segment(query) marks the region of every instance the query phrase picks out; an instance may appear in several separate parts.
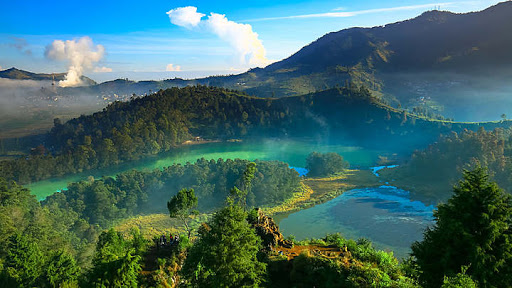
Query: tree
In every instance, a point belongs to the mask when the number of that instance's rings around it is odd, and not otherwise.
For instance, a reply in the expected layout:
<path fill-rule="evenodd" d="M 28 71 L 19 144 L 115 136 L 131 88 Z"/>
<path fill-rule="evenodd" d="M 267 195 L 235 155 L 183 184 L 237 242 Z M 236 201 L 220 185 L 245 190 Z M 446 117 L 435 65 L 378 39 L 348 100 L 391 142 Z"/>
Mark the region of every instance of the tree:
<path fill-rule="evenodd" d="M 140 262 L 141 256 L 135 255 L 135 251 L 130 242 L 125 240 L 121 233 L 117 232 L 113 229 L 110 230 L 102 233 L 99 237 L 94 257 L 92 262 L 94 266 L 89 276 L 89 282 L 90 286 L 99 287 L 138 287 L 137 277 L 141 269 Z"/>
<path fill-rule="evenodd" d="M 455 276 L 460 270 L 462 266 L 468 266 L 467 273 L 482 287 L 508 287 L 512 281 L 512 232 L 511 228 L 512 208 L 511 196 L 505 193 L 493 182 L 489 182 L 489 176 L 484 168 L 478 166 L 472 171 L 464 170 L 463 179 L 453 188 L 454 194 L 446 204 L 440 204 L 434 214 L 437 223 L 431 228 L 426 230 L 423 242 L 415 242 L 412 246 L 412 253 L 421 271 L 420 280 L 428 287 L 439 287 L 442 283 L 445 276 Z"/>
<path fill-rule="evenodd" d="M 318 177 L 319 176 L 327 176 L 342 172 L 349 166 L 348 162 L 344 161 L 343 157 L 336 153 L 323 153 L 313 152 L 307 157 L 306 162 L 307 163 L 306 167 L 309 171 L 308 176 Z"/>
<path fill-rule="evenodd" d="M 477 288 L 477 284 L 473 281 L 471 277 L 466 274 L 467 268 L 468 267 L 462 267 L 462 272 L 452 277 L 445 277 L 442 285 L 441 288 Z"/>
<path fill-rule="evenodd" d="M 248 163 L 241 179 L 241 184 L 242 190 L 237 187 L 233 187 L 230 191 L 230 195 L 233 201 L 242 206 L 245 211 L 247 204 L 247 196 L 250 191 L 252 181 L 255 176 L 256 171 L 257 173 L 256 163 L 252 162 Z"/>
<path fill-rule="evenodd" d="M 65 284 L 77 283 L 78 277 L 80 274 L 80 267 L 78 267 L 74 258 L 69 254 L 64 251 L 60 250 L 61 251 L 54 251 L 50 257 L 46 266 L 46 278 L 51 287 L 61 287 Z"/>
<path fill-rule="evenodd" d="M 247 214 L 242 207 L 231 202 L 228 206 L 218 211 L 208 223 L 199 228 L 199 239 L 190 250 L 183 267 L 182 272 L 185 278 L 195 287 L 257 287 L 262 281 L 262 276 L 265 272 L 265 264 L 258 261 L 256 256 L 261 246 L 261 240 L 247 222 Z"/>
<path fill-rule="evenodd" d="M 171 219 L 172 218 L 177 218 L 181 220 L 185 226 L 188 233 L 188 237 L 190 240 L 191 233 L 191 229 L 188 224 L 188 219 L 191 215 L 199 213 L 195 210 L 193 208 L 197 207 L 198 201 L 197 197 L 195 196 L 194 189 L 182 189 L 174 196 L 171 199 L 167 204 Z"/>
<path fill-rule="evenodd" d="M 38 245 L 26 237 L 18 234 L 15 234 L 9 238 L 7 249 L 7 254 L 4 265 L 5 275 L 2 275 L 0 283 L 16 283 L 16 286 L 25 287 L 34 287 L 42 274 L 42 269 L 44 266 L 44 259 L 42 254 L 39 249 Z"/>

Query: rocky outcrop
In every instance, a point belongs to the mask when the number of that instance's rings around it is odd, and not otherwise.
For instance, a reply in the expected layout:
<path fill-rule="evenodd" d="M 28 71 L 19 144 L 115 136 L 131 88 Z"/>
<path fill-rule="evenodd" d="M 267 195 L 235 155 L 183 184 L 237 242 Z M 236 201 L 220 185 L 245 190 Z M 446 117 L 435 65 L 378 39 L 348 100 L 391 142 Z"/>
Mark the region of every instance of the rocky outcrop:
<path fill-rule="evenodd" d="M 289 248 L 293 247 L 293 243 L 290 241 L 285 239 L 279 230 L 278 226 L 271 217 L 264 215 L 261 210 L 257 207 L 257 219 L 253 219 L 252 223 L 251 223 L 259 237 L 263 240 L 263 244 L 266 249 L 270 250 L 274 247 L 280 246 Z"/>

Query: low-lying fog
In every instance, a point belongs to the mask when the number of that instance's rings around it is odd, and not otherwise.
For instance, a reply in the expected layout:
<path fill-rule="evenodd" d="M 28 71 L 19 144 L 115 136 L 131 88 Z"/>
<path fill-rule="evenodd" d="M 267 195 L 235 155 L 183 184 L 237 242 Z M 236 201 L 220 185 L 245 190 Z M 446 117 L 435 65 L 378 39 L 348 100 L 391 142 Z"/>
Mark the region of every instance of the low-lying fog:
<path fill-rule="evenodd" d="M 57 88 L 53 86 L 51 81 L 16 80 L 0 78 L 0 138 L 19 137 L 47 130 L 52 127 L 54 118 L 70 119 L 70 118 L 100 110 L 106 105 L 102 99 L 95 95 L 68 96 L 59 94 Z"/>
<path fill-rule="evenodd" d="M 386 84 L 385 92 L 395 97 L 401 102 L 403 107 L 409 108 L 421 106 L 428 106 L 447 118 L 452 118 L 456 121 L 468 121 L 472 122 L 501 120 L 504 113 L 508 118 L 512 116 L 512 88 L 511 73 L 504 71 L 494 71 L 492 72 L 483 72 L 479 75 L 473 75 L 450 73 L 392 74 L 384 76 Z"/>

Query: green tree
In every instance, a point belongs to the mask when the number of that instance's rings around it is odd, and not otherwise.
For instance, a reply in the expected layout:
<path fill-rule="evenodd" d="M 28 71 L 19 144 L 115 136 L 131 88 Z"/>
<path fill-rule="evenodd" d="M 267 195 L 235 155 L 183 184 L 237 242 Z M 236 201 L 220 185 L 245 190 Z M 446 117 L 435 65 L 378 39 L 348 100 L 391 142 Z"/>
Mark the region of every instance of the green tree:
<path fill-rule="evenodd" d="M 348 162 L 344 161 L 343 157 L 336 153 L 323 153 L 313 152 L 307 157 L 306 162 L 307 163 L 306 167 L 309 171 L 308 176 L 318 177 L 319 176 L 327 176 L 339 173 L 344 171 L 349 166 Z"/>
<path fill-rule="evenodd" d="M 1 282 L 8 283 L 16 283 L 17 286 L 22 287 L 33 287 L 37 285 L 38 281 L 42 275 L 42 270 L 44 266 L 44 258 L 36 243 L 24 236 L 16 234 L 9 238 L 7 249 L 7 254 L 4 265 L 4 274 Z"/>
<path fill-rule="evenodd" d="M 74 258 L 69 254 L 64 251 L 60 250 L 61 251 L 54 251 L 50 257 L 46 266 L 46 279 L 51 287 L 61 287 L 66 284 L 77 283 L 80 272 L 80 267 L 78 267 Z"/>
<path fill-rule="evenodd" d="M 121 234 L 113 229 L 102 233 L 99 237 L 94 257 L 92 262 L 94 266 L 89 276 L 89 285 L 97 287 L 138 287 L 137 277 L 141 269 L 140 262 L 141 256 L 135 255 L 135 251 L 128 240 L 127 242 Z"/>
<path fill-rule="evenodd" d="M 511 227 L 512 207 L 511 196 L 505 193 L 493 182 L 489 182 L 489 176 L 484 168 L 478 166 L 472 171 L 464 170 L 463 178 L 454 188 L 454 194 L 446 204 L 440 204 L 434 214 L 437 223 L 425 232 L 423 241 L 414 243 L 412 247 L 412 253 L 421 271 L 420 280 L 428 287 L 439 287 L 442 283 L 445 276 L 451 277 L 457 274 L 463 266 L 469 266 L 467 273 L 482 287 L 508 287 L 512 281 L 512 235 Z"/>
<path fill-rule="evenodd" d="M 462 272 L 452 277 L 445 277 L 442 285 L 441 288 L 477 288 L 476 284 L 469 275 L 466 274 L 467 268 L 468 267 L 462 267 Z"/>
<path fill-rule="evenodd" d="M 230 191 L 230 195 L 235 202 L 240 205 L 245 209 L 247 205 L 247 196 L 250 191 L 251 187 L 252 180 L 253 180 L 257 171 L 256 164 L 255 162 L 248 163 L 241 179 L 241 184 L 242 190 L 237 187 L 233 187 Z"/>
<path fill-rule="evenodd" d="M 188 224 L 188 220 L 191 215 L 199 213 L 193 208 L 197 207 L 198 201 L 197 197 L 195 196 L 194 189 L 182 189 L 174 196 L 168 201 L 167 205 L 171 218 L 177 218 L 181 220 L 185 226 L 188 233 L 188 238 L 190 239 L 192 229 Z"/>
<path fill-rule="evenodd" d="M 238 205 L 231 204 L 217 212 L 207 224 L 199 228 L 199 239 L 190 250 L 183 267 L 182 272 L 185 279 L 194 287 L 257 287 L 262 281 L 262 277 L 265 272 L 265 264 L 258 261 L 257 254 L 261 246 L 261 240 L 247 222 L 247 213 Z"/>

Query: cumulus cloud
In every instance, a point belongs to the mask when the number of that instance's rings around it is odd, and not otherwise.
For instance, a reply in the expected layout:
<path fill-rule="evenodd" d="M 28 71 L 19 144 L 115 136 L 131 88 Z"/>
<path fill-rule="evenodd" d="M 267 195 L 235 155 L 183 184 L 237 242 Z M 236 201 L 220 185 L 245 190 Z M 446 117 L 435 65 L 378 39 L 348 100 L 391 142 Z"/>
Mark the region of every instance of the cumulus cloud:
<path fill-rule="evenodd" d="M 105 73 L 112 72 L 112 68 L 109 68 L 104 66 L 102 67 L 95 67 L 93 71 L 93 72 L 98 73 Z"/>
<path fill-rule="evenodd" d="M 181 66 L 172 64 L 168 64 L 166 67 L 166 71 L 170 71 L 174 72 L 181 71 Z"/>
<path fill-rule="evenodd" d="M 201 20 L 205 15 L 197 12 L 197 8 L 189 6 L 180 8 L 172 9 L 168 13 L 171 23 L 187 28 L 197 27 L 202 30 L 212 33 L 228 43 L 234 48 L 237 57 L 240 64 L 251 67 L 263 67 L 270 64 L 270 60 L 266 58 L 266 51 L 264 46 L 257 33 L 253 31 L 252 26 L 248 24 L 243 24 L 228 20 L 224 14 L 210 13 L 207 19 Z"/>
<path fill-rule="evenodd" d="M 65 79 L 59 82 L 59 86 L 63 87 L 78 86 L 83 84 L 81 77 L 85 70 L 89 70 L 93 68 L 94 64 L 101 60 L 103 57 L 106 49 L 101 45 L 94 45 L 92 39 L 88 37 L 83 37 L 78 39 L 62 41 L 63 40 L 56 40 L 46 47 L 45 56 L 50 59 L 54 60 L 67 62 L 69 65 L 68 71 Z"/>
<path fill-rule="evenodd" d="M 0 71 L 3 70 L 4 70 L 0 64 Z"/>
<path fill-rule="evenodd" d="M 188 6 L 186 7 L 182 7 L 170 10 L 167 13 L 169 16 L 171 23 L 180 26 L 188 28 L 196 27 L 200 23 L 201 19 L 206 14 L 198 13 L 196 8 L 198 7 Z"/>

